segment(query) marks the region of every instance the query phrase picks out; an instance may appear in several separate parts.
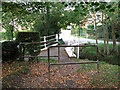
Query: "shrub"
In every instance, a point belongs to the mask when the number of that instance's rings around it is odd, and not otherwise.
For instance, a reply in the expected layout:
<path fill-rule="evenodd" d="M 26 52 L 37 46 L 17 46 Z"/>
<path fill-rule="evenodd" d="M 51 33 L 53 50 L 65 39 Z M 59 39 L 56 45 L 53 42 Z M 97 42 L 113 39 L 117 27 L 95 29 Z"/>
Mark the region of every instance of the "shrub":
<path fill-rule="evenodd" d="M 85 59 L 93 60 L 97 60 L 96 47 L 85 47 L 81 48 L 83 50 L 81 51 L 80 52 L 80 58 Z"/>
<path fill-rule="evenodd" d="M 6 41 L 2 43 L 2 60 L 5 61 L 12 60 L 16 60 L 17 56 L 18 58 L 19 53 L 17 45 L 19 45 L 14 41 Z"/>
<path fill-rule="evenodd" d="M 64 44 L 66 43 L 62 40 L 64 39 L 60 39 L 58 40 L 60 44 Z"/>
<path fill-rule="evenodd" d="M 23 47 L 22 45 L 21 53 L 22 53 L 26 54 L 27 53 L 32 56 L 36 56 L 40 54 L 40 43 L 32 43 L 24 44 L 27 42 L 40 42 L 40 40 L 39 33 L 37 32 L 19 32 L 16 39 L 16 42 L 20 43 L 24 43 Z M 24 52 L 25 52 L 26 53 L 24 53 Z M 34 59 L 34 58 L 33 57 L 33 59 Z"/>
<path fill-rule="evenodd" d="M 96 48 L 94 47 L 83 47 L 85 48 L 81 48 L 80 51 L 80 58 L 83 59 L 96 60 L 97 60 Z M 119 60 L 120 56 L 115 53 L 113 53 L 109 55 L 101 55 L 99 52 L 98 57 L 100 61 L 104 61 L 108 63 L 113 64 L 120 65 L 120 61 Z M 103 51 L 104 44 L 98 44 L 99 48 L 99 49 L 102 53 Z M 109 44 L 109 48 L 110 50 L 108 51 L 112 52 L 113 45 L 111 44 Z M 90 43 L 89 44 L 90 46 Z"/>

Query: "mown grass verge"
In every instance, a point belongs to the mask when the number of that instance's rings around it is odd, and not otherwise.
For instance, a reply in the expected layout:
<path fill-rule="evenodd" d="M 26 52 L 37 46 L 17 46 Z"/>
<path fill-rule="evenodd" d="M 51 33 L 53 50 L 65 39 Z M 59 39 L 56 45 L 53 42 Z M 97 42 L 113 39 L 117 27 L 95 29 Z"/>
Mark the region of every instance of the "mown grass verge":
<path fill-rule="evenodd" d="M 97 73 L 97 68 L 97 64 L 81 64 L 80 67 L 76 72 L 79 73 L 90 74 L 88 75 L 91 79 L 90 83 L 91 81 L 91 83 L 90 87 L 97 88 L 118 88 L 119 82 L 119 76 L 118 78 L 119 74 L 119 71 L 118 71 L 120 67 L 120 66 L 116 65 L 109 64 L 103 61 L 100 61 L 99 69 L 99 73 Z M 81 60 L 83 61 L 76 59 L 75 58 L 74 62 L 79 62 L 88 61 L 90 60 Z M 96 73 L 94 73 L 95 71 Z"/>

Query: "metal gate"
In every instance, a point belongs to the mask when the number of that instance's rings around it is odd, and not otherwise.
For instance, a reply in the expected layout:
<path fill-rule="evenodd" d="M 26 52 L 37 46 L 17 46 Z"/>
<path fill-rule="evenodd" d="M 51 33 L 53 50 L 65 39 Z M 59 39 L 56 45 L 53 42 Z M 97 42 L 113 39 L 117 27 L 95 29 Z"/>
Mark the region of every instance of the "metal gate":
<path fill-rule="evenodd" d="M 53 65 L 64 65 L 77 64 L 85 64 L 96 63 L 97 65 L 97 71 L 99 74 L 99 65 L 98 52 L 98 45 L 63 45 L 65 46 L 61 45 L 57 45 L 59 46 L 49 46 L 48 49 L 48 78 L 50 81 L 50 66 Z M 62 47 L 96 47 L 97 57 L 97 61 L 93 61 L 83 62 L 69 62 L 59 63 L 60 57 L 60 48 Z M 58 57 L 58 63 L 50 63 L 50 56 L 51 58 L 50 53 L 50 48 L 52 48 L 53 47 L 58 47 L 58 56 L 54 56 L 57 57 Z M 52 57 L 54 57 L 53 55 Z"/>

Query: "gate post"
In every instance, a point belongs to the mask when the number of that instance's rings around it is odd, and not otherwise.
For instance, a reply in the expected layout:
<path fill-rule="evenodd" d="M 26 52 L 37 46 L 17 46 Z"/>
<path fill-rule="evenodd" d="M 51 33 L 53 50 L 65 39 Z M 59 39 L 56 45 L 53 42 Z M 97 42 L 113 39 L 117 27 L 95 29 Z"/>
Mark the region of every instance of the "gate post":
<path fill-rule="evenodd" d="M 99 60 L 97 60 L 97 71 L 99 74 Z"/>
<path fill-rule="evenodd" d="M 58 64 L 60 60 L 60 49 L 59 44 L 60 46 L 59 41 L 59 33 L 57 38 L 58 46 Z M 57 34 L 56 35 L 57 37 Z"/>
<path fill-rule="evenodd" d="M 44 36 L 44 42 L 48 41 L 46 40 L 46 36 Z M 44 45 L 46 49 L 46 42 Z"/>
<path fill-rule="evenodd" d="M 99 74 L 99 61 L 98 54 L 99 50 L 98 49 L 98 45 L 96 45 L 97 51 L 97 70 Z"/>
<path fill-rule="evenodd" d="M 48 78 L 50 81 L 50 51 L 48 46 Z"/>

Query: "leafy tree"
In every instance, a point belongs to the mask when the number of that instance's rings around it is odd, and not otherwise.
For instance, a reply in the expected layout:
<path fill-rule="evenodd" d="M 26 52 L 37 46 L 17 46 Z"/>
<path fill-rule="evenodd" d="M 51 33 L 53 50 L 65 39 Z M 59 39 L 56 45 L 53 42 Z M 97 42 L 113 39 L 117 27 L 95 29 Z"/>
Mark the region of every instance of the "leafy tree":
<path fill-rule="evenodd" d="M 46 13 L 44 12 L 41 13 L 45 15 L 41 16 L 43 15 L 39 16 L 39 17 L 34 24 L 34 26 L 33 30 L 40 32 L 40 34 L 41 36 L 53 34 L 59 33 L 59 29 L 61 28 L 62 20 L 62 16 L 63 8 L 61 4 L 57 3 L 51 3 L 47 2 L 46 4 L 45 2 L 45 7 Z"/>
<path fill-rule="evenodd" d="M 107 6 L 109 9 L 109 11 L 107 12 L 108 18 L 110 22 L 112 32 L 113 46 L 113 51 L 118 53 L 118 49 L 116 43 L 116 34 L 115 36 L 116 31 L 115 26 L 115 22 L 117 25 L 118 21 L 118 10 L 117 3 L 112 2 Z M 111 8 L 109 8 L 109 7 L 110 7 Z"/>
<path fill-rule="evenodd" d="M 13 39 L 13 32 L 15 31 L 15 27 L 14 26 L 22 25 L 21 26 L 23 27 L 24 25 L 27 29 L 29 25 L 30 27 L 33 21 L 34 23 L 35 18 L 36 20 L 37 14 L 36 15 L 37 11 L 35 12 L 34 13 L 35 7 L 32 11 L 30 6 L 31 4 L 31 6 L 35 4 L 33 3 L 27 2 L 23 3 L 11 2 L 2 2 L 2 12 L 3 10 L 2 17 L 2 23 L 3 23 L 2 27 L 7 30 L 5 31 L 8 32 L 12 32 L 10 33 L 11 35 L 11 39 Z M 12 25 L 13 27 L 11 30 L 9 26 Z"/>

